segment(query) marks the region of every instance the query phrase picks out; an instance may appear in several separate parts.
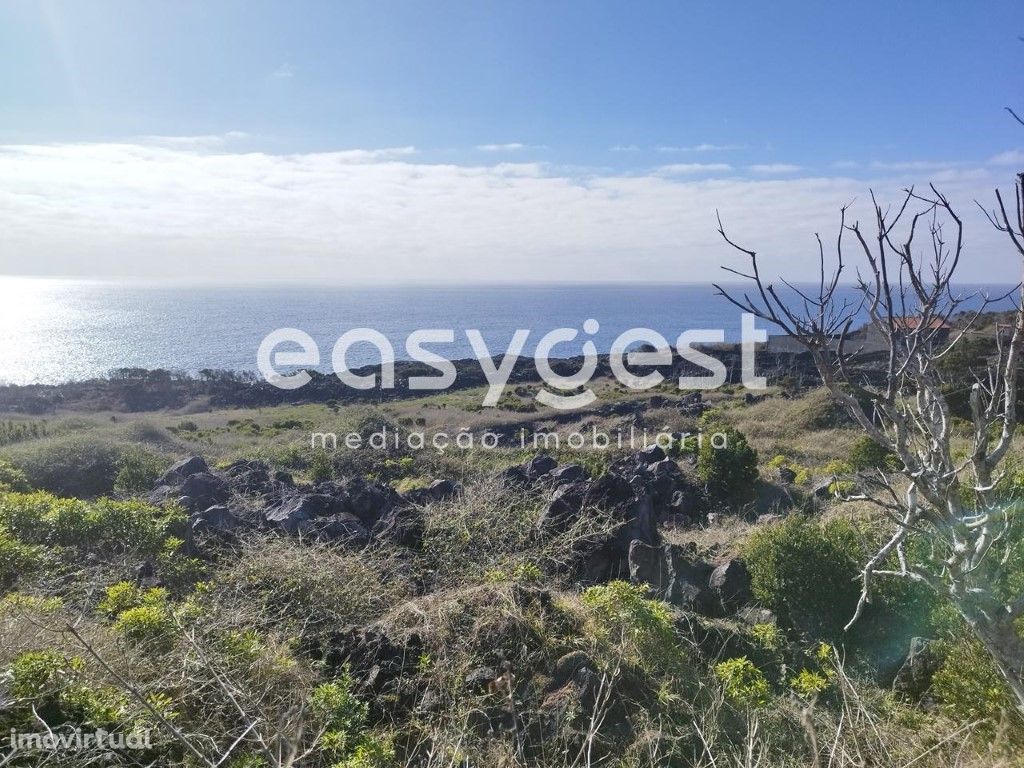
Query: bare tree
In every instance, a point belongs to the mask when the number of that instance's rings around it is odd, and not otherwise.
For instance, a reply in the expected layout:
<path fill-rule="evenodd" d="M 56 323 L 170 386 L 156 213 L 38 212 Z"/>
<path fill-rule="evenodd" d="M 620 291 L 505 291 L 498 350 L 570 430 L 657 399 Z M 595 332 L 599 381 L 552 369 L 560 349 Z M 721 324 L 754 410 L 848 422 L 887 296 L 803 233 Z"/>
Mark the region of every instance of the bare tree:
<path fill-rule="evenodd" d="M 848 208 L 842 210 L 834 265 L 827 257 L 822 239 L 817 236 L 818 284 L 810 289 L 781 280 L 778 289 L 764 278 L 757 254 L 737 244 L 727 235 L 719 217 L 719 232 L 728 244 L 747 256 L 750 270 L 723 269 L 753 283 L 750 291 L 714 287 L 730 302 L 790 334 L 808 350 L 825 386 L 871 439 L 897 456 L 902 467 L 891 476 L 881 471 L 861 483 L 856 498 L 875 504 L 892 523 L 891 533 L 862 569 L 862 593 L 850 626 L 860 617 L 876 577 L 898 577 L 922 582 L 952 604 L 991 655 L 1024 714 L 1024 644 L 1013 623 L 1024 614 L 1024 595 L 1004 595 L 992 582 L 1018 533 L 1017 504 L 1009 503 L 999 487 L 1018 419 L 1016 403 L 1024 318 L 1019 286 L 1001 299 L 1017 294 L 1011 327 L 996 331 L 996 354 L 970 388 L 970 429 L 957 428 L 946 395 L 947 377 L 938 363 L 960 344 L 997 297 L 959 295 L 952 282 L 963 253 L 963 223 L 947 199 L 932 185 L 926 195 L 907 189 L 898 206 L 884 209 L 871 193 L 875 219 L 870 232 L 847 220 Z M 987 215 L 1024 259 L 1024 173 L 1017 178 L 1015 210 L 1010 211 L 997 190 L 997 209 Z M 878 341 L 884 374 L 871 383 L 861 363 L 869 352 L 863 340 L 869 336 Z M 840 283 L 851 247 L 864 266 L 856 271 L 854 295 Z M 966 458 L 951 445 L 965 433 L 970 446 Z M 866 319 L 867 334 L 850 331 L 856 320 Z M 948 333 L 955 319 L 961 332 Z M 964 311 L 972 299 L 977 302 L 971 312 Z"/>

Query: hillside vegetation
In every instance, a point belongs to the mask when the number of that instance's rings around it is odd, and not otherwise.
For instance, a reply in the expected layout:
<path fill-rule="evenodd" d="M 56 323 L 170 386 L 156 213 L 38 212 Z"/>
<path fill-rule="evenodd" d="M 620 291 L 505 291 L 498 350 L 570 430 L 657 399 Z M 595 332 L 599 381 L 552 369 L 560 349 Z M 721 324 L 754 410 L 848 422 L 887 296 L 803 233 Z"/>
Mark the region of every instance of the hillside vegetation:
<path fill-rule="evenodd" d="M 878 512 L 865 504 L 837 501 L 867 471 L 891 472 L 890 458 L 867 441 L 821 391 L 771 389 L 761 398 L 727 387 L 699 398 L 664 388 L 641 397 L 603 379 L 595 408 L 566 415 L 536 404 L 529 384 L 510 392 L 495 409 L 480 409 L 480 388 L 374 405 L 325 403 L 219 410 L 196 404 L 143 414 L 59 411 L 47 416 L 9 415 L 0 433 L 0 733 L 84 729 L 150 734 L 149 747 L 111 753 L 22 751 L 5 764 L 276 767 L 491 766 L 1024 766 L 1024 730 L 996 670 L 956 615 L 922 588 L 903 582 L 880 582 L 862 619 L 844 631 L 858 599 L 858 572 L 885 532 Z M 533 442 L 532 435 L 631 431 L 674 435 L 663 447 L 634 445 L 597 450 Z M 1024 583 L 1024 542 L 1016 542 L 1003 570 L 1008 591 Z M 1009 505 L 1024 495 L 1022 452 L 1017 448 L 1003 488 Z M 346 448 L 343 435 L 398 435 L 385 448 Z M 471 447 L 432 448 L 429 435 L 471 435 Z M 338 434 L 338 446 L 310 445 L 313 432 Z M 726 435 L 726 448 L 684 437 Z M 407 447 L 415 431 L 429 436 L 422 451 Z M 498 448 L 481 443 L 487 432 L 502 435 Z"/>

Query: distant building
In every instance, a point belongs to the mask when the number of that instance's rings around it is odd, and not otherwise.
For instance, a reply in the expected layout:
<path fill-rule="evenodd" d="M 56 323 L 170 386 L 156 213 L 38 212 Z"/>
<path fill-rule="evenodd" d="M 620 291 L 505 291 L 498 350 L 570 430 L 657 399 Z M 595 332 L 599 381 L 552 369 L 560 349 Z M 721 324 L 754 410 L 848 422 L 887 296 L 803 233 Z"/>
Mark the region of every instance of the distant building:
<path fill-rule="evenodd" d="M 902 316 L 893 318 L 893 325 L 896 338 L 900 339 L 921 328 L 923 320 L 920 316 Z M 931 340 L 936 343 L 946 343 L 954 327 L 940 318 L 932 318 L 929 322 L 926 329 Z M 879 344 L 887 346 L 887 341 L 883 331 L 872 324 L 863 327 L 856 332 L 868 344 L 872 346 Z"/>
<path fill-rule="evenodd" d="M 844 344 L 844 352 L 849 353 L 869 354 L 887 351 L 890 345 L 884 333 L 872 324 L 868 324 L 847 334 Z M 794 337 L 787 334 L 769 336 L 762 351 L 779 354 L 799 354 L 807 351 L 805 346 Z M 917 316 L 894 317 L 894 328 L 897 340 L 920 327 L 922 319 Z M 943 343 L 947 342 L 953 329 L 951 325 L 937 318 L 932 318 L 928 327 L 933 331 L 931 338 L 934 343 Z M 830 343 L 829 348 L 834 352 L 838 346 L 838 338 Z"/>

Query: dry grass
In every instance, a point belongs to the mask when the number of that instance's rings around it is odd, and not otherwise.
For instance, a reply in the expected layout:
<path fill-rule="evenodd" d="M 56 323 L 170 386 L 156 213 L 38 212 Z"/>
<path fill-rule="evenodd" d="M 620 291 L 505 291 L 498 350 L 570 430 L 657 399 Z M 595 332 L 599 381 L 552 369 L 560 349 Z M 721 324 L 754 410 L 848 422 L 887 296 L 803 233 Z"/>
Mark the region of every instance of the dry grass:
<path fill-rule="evenodd" d="M 662 527 L 661 532 L 665 543 L 684 546 L 691 545 L 695 546 L 698 552 L 705 553 L 708 558 L 726 558 L 739 555 L 746 537 L 758 526 L 736 515 L 718 516 L 714 525 L 686 528 Z"/>
<path fill-rule="evenodd" d="M 839 413 L 825 390 L 815 390 L 800 398 L 790 399 L 774 396 L 748 406 L 737 400 L 721 411 L 722 419 L 745 434 L 750 442 L 758 450 L 761 461 L 767 461 L 776 455 L 782 455 L 804 466 L 818 466 L 845 455 L 861 432 L 848 426 L 836 426 Z"/>

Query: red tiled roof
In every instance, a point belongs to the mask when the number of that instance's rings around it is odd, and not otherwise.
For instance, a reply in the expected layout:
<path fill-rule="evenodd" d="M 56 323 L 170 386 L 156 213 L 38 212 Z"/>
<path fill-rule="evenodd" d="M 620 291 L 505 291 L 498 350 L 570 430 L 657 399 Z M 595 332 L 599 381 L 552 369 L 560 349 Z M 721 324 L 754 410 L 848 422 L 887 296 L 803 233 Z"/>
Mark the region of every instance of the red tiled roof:
<path fill-rule="evenodd" d="M 902 330 L 914 330 L 920 327 L 922 318 L 919 316 L 908 316 L 906 317 L 897 317 L 893 319 L 895 328 Z M 928 323 L 928 330 L 947 329 L 951 329 L 952 326 L 939 318 L 932 318 Z"/>

